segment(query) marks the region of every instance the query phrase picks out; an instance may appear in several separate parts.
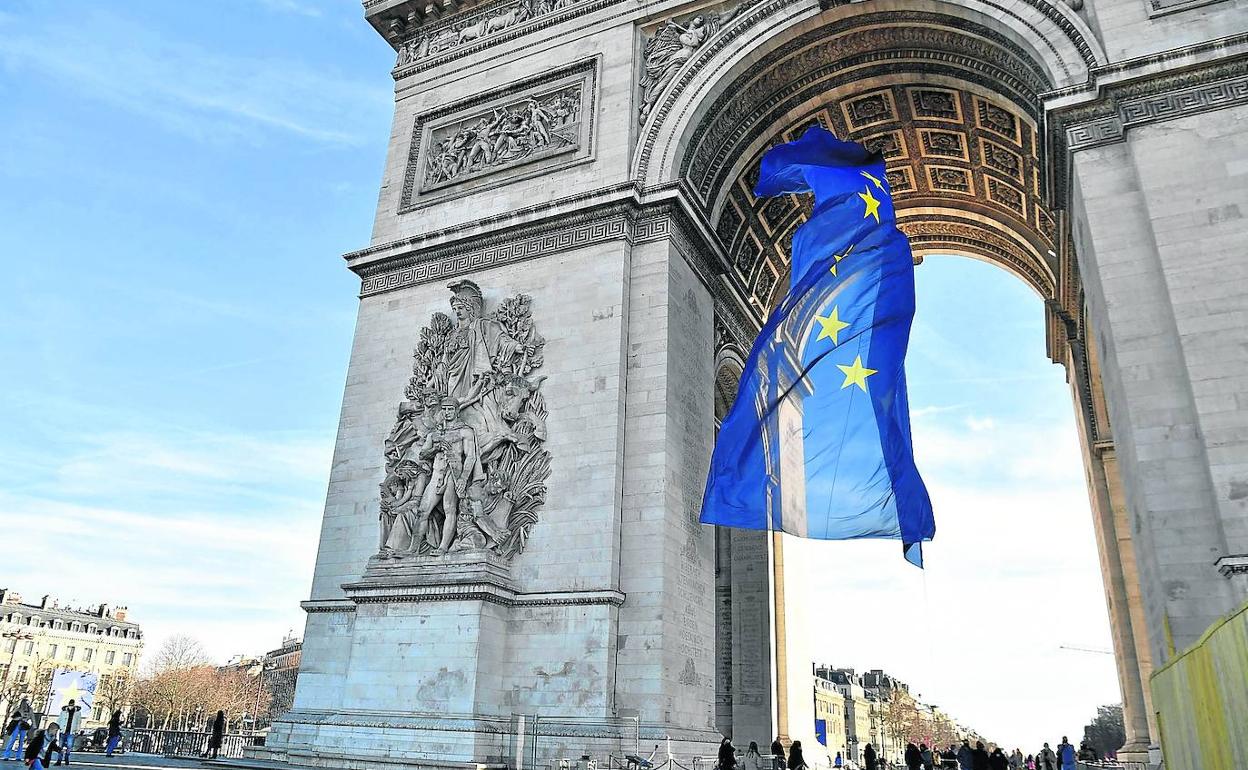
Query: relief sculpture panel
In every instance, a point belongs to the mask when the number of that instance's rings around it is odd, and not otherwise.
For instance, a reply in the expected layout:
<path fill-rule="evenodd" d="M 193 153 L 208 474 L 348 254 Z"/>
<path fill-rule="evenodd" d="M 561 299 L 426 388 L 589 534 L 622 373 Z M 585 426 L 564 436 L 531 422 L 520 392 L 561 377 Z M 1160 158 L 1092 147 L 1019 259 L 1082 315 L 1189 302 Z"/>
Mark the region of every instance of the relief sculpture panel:
<path fill-rule="evenodd" d="M 493 312 L 487 312 L 481 288 L 468 279 L 449 284 L 454 319 L 438 311 L 421 331 L 414 352 L 413 372 L 384 448 L 386 474 L 380 489 L 380 559 L 394 559 L 486 550 L 508 559 L 522 552 L 545 498 L 551 458 L 545 447 L 547 406 L 540 390 L 545 377 L 532 375 L 542 366 L 545 341 L 534 326 L 529 295 L 519 294 L 504 299 Z"/>
<path fill-rule="evenodd" d="M 402 197 L 402 210 L 406 211 L 441 200 L 464 190 L 476 191 L 592 159 L 592 134 L 596 96 L 596 58 L 484 94 L 417 116 L 414 126 L 412 144 Z"/>

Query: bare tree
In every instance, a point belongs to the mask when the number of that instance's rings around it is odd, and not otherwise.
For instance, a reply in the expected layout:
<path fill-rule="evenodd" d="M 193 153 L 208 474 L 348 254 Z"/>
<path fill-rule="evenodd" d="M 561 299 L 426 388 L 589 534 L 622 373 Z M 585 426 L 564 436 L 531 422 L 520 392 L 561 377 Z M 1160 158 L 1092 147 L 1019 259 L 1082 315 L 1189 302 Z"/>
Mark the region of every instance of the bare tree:
<path fill-rule="evenodd" d="M 147 666 L 147 672 L 154 675 L 171 670 L 185 670 L 209 664 L 209 657 L 200 643 L 194 638 L 184 635 L 174 635 L 167 639 L 148 661 Z"/>

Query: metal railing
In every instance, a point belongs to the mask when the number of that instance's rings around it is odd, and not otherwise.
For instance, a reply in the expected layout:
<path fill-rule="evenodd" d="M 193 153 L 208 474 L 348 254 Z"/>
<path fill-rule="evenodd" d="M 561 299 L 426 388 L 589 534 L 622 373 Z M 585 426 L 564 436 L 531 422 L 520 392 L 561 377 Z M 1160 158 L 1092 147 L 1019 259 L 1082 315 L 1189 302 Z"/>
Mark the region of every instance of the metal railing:
<path fill-rule="evenodd" d="M 201 756 L 207 754 L 209 734 L 204 732 L 180 731 L 143 728 L 135 728 L 127 731 L 123 747 L 126 751 L 169 756 Z M 229 758 L 243 758 L 243 749 L 256 743 L 257 735 L 225 734 L 219 752 L 219 756 Z"/>

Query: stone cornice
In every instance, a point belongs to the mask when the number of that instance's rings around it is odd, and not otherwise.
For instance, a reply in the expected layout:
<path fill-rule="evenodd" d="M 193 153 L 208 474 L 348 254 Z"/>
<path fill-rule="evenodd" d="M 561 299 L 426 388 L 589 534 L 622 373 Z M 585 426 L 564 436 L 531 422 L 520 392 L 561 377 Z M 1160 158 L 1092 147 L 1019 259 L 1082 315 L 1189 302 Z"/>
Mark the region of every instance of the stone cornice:
<path fill-rule="evenodd" d="M 330 613 L 355 612 L 355 604 L 348 599 L 323 599 L 319 600 L 313 599 L 301 602 L 300 606 L 305 612 L 310 614 L 319 613 Z"/>
<path fill-rule="evenodd" d="M 1086 86 L 1045 94 L 1048 154 L 1052 164 L 1053 198 L 1058 207 L 1064 207 L 1074 152 L 1124 141 L 1129 130 L 1135 127 L 1215 110 L 1234 105 L 1248 103 L 1248 34 L 1239 34 L 1206 43 L 1172 50 L 1095 69 Z M 1187 66 L 1175 68 L 1177 62 L 1187 62 Z"/>

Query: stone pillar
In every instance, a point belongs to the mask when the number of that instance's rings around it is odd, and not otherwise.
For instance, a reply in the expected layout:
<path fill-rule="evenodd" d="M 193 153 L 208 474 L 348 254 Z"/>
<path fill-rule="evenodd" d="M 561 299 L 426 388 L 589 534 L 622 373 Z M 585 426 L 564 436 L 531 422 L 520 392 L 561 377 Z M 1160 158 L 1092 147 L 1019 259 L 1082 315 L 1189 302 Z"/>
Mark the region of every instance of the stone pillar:
<path fill-rule="evenodd" d="M 1209 625 L 1232 606 L 1230 586 L 1213 565 L 1228 549 L 1210 466 L 1194 387 L 1204 370 L 1189 366 L 1177 314 L 1190 309 L 1175 302 L 1181 294 L 1169 283 L 1165 264 L 1188 261 L 1191 251 L 1179 247 L 1178 221 L 1190 222 L 1199 210 L 1195 199 L 1180 189 L 1165 198 L 1166 209 L 1180 212 L 1162 221 L 1155 219 L 1150 204 L 1156 195 L 1143 184 L 1140 170 L 1146 165 L 1181 161 L 1152 153 L 1137 156 L 1130 141 L 1085 148 L 1074 154 L 1074 194 L 1073 229 L 1087 301 L 1090 326 L 1103 361 L 1103 381 L 1123 484 L 1126 523 L 1130 526 L 1153 661 L 1164 661 L 1171 652 L 1164 630 L 1169 629 L 1178 647 L 1194 642 Z M 1185 154 L 1189 159 L 1205 152 L 1195 134 L 1190 132 Z M 1247 269 L 1228 254 L 1219 262 L 1232 275 Z M 1176 180 L 1183 175 L 1176 164 L 1168 174 Z M 1234 385 L 1234 377 L 1212 387 Z M 1210 289 L 1190 288 L 1197 294 Z"/>
<path fill-rule="evenodd" d="M 1138 574 L 1109 421 L 1105 406 L 1100 367 L 1095 342 L 1072 343 L 1067 364 L 1075 403 L 1078 408 L 1077 423 L 1083 455 L 1094 526 L 1114 647 L 1114 657 L 1123 700 L 1126 741 L 1118 753 L 1127 761 L 1147 761 L 1153 732 L 1151 701 L 1147 683 L 1152 670 L 1147 627 L 1144 621 Z"/>

